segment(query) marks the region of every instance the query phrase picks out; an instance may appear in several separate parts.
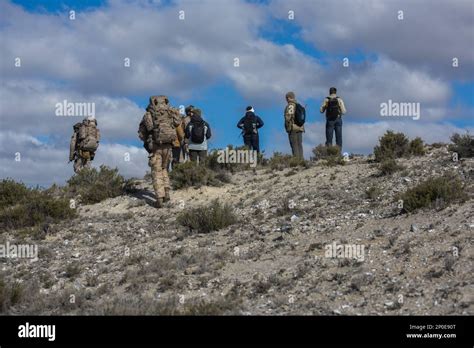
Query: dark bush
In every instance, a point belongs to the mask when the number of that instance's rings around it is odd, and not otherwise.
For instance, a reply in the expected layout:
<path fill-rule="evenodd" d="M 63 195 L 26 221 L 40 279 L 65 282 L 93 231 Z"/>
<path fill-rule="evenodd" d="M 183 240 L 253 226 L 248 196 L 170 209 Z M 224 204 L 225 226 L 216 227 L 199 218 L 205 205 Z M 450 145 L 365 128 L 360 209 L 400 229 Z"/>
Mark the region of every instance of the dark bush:
<path fill-rule="evenodd" d="M 474 157 L 474 137 L 467 133 L 463 135 L 456 133 L 451 136 L 452 144 L 449 145 L 448 149 L 453 152 L 457 153 L 459 158 L 470 158 Z"/>
<path fill-rule="evenodd" d="M 409 146 L 409 153 L 414 156 L 423 156 L 425 153 L 424 147 L 424 143 L 422 139 L 419 137 L 417 137 L 410 141 Z"/>
<path fill-rule="evenodd" d="M 389 129 L 379 140 L 379 144 L 374 149 L 375 161 L 382 162 L 387 159 L 394 159 L 403 157 L 409 155 L 409 141 L 407 137 L 402 133 L 395 133 Z"/>
<path fill-rule="evenodd" d="M 278 170 L 280 171 L 287 168 L 294 168 L 300 166 L 307 168 L 309 168 L 309 163 L 303 159 L 298 158 L 294 156 L 290 155 L 283 154 L 279 152 L 274 152 L 273 156 L 267 162 L 270 169 L 274 170 Z"/>
<path fill-rule="evenodd" d="M 233 212 L 233 210 L 231 206 L 227 204 L 222 204 L 217 200 L 215 200 L 207 206 L 203 206 L 186 210 L 181 213 L 177 218 L 178 223 L 189 228 L 190 232 L 204 233 L 208 233 L 212 231 L 216 231 L 220 229 L 233 224 L 236 223 L 237 219 Z"/>
<path fill-rule="evenodd" d="M 0 183 L 0 210 L 8 206 L 14 205 L 19 203 L 25 200 L 28 196 L 31 190 L 26 187 L 23 183 L 18 183 L 11 179 L 3 179 Z"/>
<path fill-rule="evenodd" d="M 441 209 L 453 202 L 466 200 L 467 196 L 463 189 L 463 185 L 459 178 L 453 175 L 446 175 L 441 177 L 431 177 L 416 186 L 397 196 L 396 199 L 403 201 L 403 210 L 406 212 L 411 212 L 421 208 L 432 208 Z"/>
<path fill-rule="evenodd" d="M 342 165 L 346 162 L 341 154 L 341 149 L 336 145 L 332 145 L 328 146 L 321 144 L 317 146 L 312 150 L 314 156 L 311 160 L 325 160 L 325 164 L 329 166 Z"/>
<path fill-rule="evenodd" d="M 179 189 L 189 187 L 214 186 L 221 186 L 222 184 L 230 182 L 230 178 L 226 171 L 222 169 L 216 169 L 216 171 L 210 169 L 206 166 L 195 162 L 188 161 L 188 162 L 178 164 L 175 166 L 170 174 L 170 179 L 174 189 Z"/>
<path fill-rule="evenodd" d="M 382 162 L 379 165 L 380 174 L 383 175 L 390 175 L 400 170 L 404 169 L 404 167 L 398 164 L 396 160 L 391 158 L 387 158 L 389 159 L 386 159 Z"/>
<path fill-rule="evenodd" d="M 58 198 L 54 197 L 51 192 L 27 188 L 24 184 L 15 182 L 12 180 L 3 180 L 0 184 L 0 191 L 2 192 L 0 208 L 0 227 L 4 229 L 15 229 L 27 227 L 34 227 L 46 223 L 53 223 L 58 221 L 75 217 L 76 211 L 70 208 L 70 204 L 68 199 L 62 197 Z"/>
<path fill-rule="evenodd" d="M 118 172 L 118 168 L 112 169 L 104 165 L 100 165 L 100 170 L 93 168 L 85 168 L 73 176 L 68 180 L 66 190 L 68 196 L 73 197 L 80 195 L 80 201 L 84 204 L 92 204 L 100 202 L 108 198 L 116 197 L 121 195 L 123 191 L 124 179 Z"/>

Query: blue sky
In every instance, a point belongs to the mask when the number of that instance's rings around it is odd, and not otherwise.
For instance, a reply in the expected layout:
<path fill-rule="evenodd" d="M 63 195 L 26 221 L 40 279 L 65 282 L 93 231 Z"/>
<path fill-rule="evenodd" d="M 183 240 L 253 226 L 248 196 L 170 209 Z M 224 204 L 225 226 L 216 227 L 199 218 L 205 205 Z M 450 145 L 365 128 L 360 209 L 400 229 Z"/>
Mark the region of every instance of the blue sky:
<path fill-rule="evenodd" d="M 377 7 L 369 1 L 355 0 L 326 1 L 304 0 L 246 1 L 242 0 L 162 1 L 133 0 L 125 1 L 2 1 L 0 9 L 1 48 L 6 58 L 0 64 L 2 81 L 0 102 L 2 121 L 0 162 L 2 166 L 1 177 L 13 177 L 31 184 L 47 185 L 55 181 L 62 183 L 72 174 L 72 167 L 66 164 L 68 143 L 74 118 L 51 118 L 52 105 L 63 100 L 96 102 L 97 118 L 104 138 L 94 164 L 116 166 L 127 176 L 142 176 L 147 169 L 146 156 L 136 136 L 137 125 L 151 94 L 167 94 L 174 106 L 193 104 L 201 108 L 214 133 L 210 143 L 215 148 L 242 143 L 236 125 L 247 105 L 252 105 L 265 122 L 261 135 L 261 147 L 268 155 L 275 151 L 290 152 L 287 136 L 283 129 L 284 94 L 294 89 L 300 102 L 307 106 L 308 121 L 304 140 L 305 156 L 309 158 L 312 147 L 324 142 L 324 118 L 319 112 L 319 106 L 329 87 L 335 85 L 349 110 L 344 119 L 344 151 L 370 154 L 378 138 L 388 129 L 403 131 L 410 137 L 420 136 L 428 142 L 447 141 L 453 132 L 473 131 L 474 89 L 474 6 L 472 1 L 462 0 L 379 1 Z M 420 102 L 422 115 L 418 122 L 408 118 L 382 118 L 378 106 L 389 99 L 400 102 Z M 132 67 L 124 70 L 121 66 L 124 57 L 131 57 Z M 12 163 L 13 153 L 23 153 L 24 162 Z M 76 11 L 76 21 L 69 21 L 67 12 L 72 9 Z M 123 163 L 124 152 L 132 154 L 132 163 Z M 178 21 L 178 10 L 186 11 L 186 21 Z M 19 56 L 23 62 L 21 68 L 14 67 L 12 63 Z M 460 67 L 452 68 L 452 57 L 459 58 Z M 404 10 L 405 20 L 397 20 L 398 10 Z M 350 67 L 342 67 L 343 57 L 349 58 Z M 240 67 L 233 67 L 234 57 L 240 58 Z M 295 18 L 290 20 L 287 13 L 294 10 Z"/>

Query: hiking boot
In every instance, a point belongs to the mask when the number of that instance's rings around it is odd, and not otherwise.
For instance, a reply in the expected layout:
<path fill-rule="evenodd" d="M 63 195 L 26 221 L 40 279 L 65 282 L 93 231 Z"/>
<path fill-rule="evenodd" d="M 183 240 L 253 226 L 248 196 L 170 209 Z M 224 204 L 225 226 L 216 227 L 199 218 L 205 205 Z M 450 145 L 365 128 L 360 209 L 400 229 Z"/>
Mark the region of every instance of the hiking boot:
<path fill-rule="evenodd" d="M 163 198 L 158 198 L 155 203 L 155 208 L 162 208 L 163 206 Z"/>
<path fill-rule="evenodd" d="M 165 189 L 165 197 L 163 198 L 163 202 L 167 202 L 170 201 L 170 191 L 169 189 Z"/>

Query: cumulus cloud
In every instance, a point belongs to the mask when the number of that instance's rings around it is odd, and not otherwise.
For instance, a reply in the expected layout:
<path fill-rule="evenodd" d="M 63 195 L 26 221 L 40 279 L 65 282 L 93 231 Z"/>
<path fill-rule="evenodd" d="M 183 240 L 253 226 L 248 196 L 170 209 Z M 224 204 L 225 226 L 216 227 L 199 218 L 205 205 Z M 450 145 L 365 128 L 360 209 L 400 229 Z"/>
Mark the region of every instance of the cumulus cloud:
<path fill-rule="evenodd" d="M 160 92 L 174 98 L 191 99 L 204 96 L 207 87 L 214 87 L 222 82 L 231 86 L 252 105 L 283 107 L 285 91 L 294 90 L 300 100 L 319 100 L 327 94 L 328 86 L 337 85 L 348 109 L 346 144 L 354 152 L 368 152 L 385 129 L 394 122 L 380 118 L 380 104 L 389 100 L 421 103 L 421 120 L 411 129 L 426 139 L 443 140 L 455 127 L 435 123 L 461 116 L 472 110 L 448 108 L 452 94 L 451 81 L 461 78 L 442 66 L 454 51 L 459 58 L 462 75 L 467 76 L 472 63 L 472 14 L 468 3 L 460 0 L 451 7 L 430 2 L 430 11 L 421 11 L 428 2 L 402 2 L 406 19 L 403 23 L 388 20 L 395 18 L 398 7 L 391 2 L 345 1 L 315 3 L 311 1 L 255 3 L 238 0 L 177 1 L 169 3 L 138 1 L 110 1 L 104 6 L 76 13 L 76 21 L 68 20 L 67 12 L 35 13 L 6 1 L 0 3 L 0 26 L 2 57 L 0 64 L 0 108 L 2 125 L 0 158 L 2 177 L 11 176 L 29 182 L 63 181 L 72 174 L 72 165 L 66 166 L 68 144 L 73 124 L 82 118 L 55 116 L 55 104 L 64 101 L 94 103 L 103 140 L 94 162 L 117 166 L 128 176 L 139 176 L 145 173 L 147 157 L 143 148 L 133 146 L 139 121 L 144 112 L 134 100 Z M 360 63 L 351 62 L 350 68 L 343 68 L 340 62 L 324 62 L 300 50 L 293 43 L 277 43 L 262 37 L 261 30 L 272 27 L 273 16 L 283 18 L 289 9 L 295 10 L 296 23 L 301 26 L 303 38 L 331 55 L 348 53 L 355 48 L 377 53 L 377 60 Z M 323 133 L 317 123 L 309 126 L 305 136 L 306 148 L 318 143 Z M 286 136 L 282 130 L 273 135 L 269 151 L 285 148 Z M 214 141 L 228 137 L 225 131 L 213 125 Z M 12 161 L 16 152 L 22 153 L 22 162 Z M 14 66 L 15 58 L 21 58 L 21 67 Z M 130 68 L 124 65 L 124 58 L 130 58 Z M 186 17 L 183 21 L 179 17 L 181 9 Z M 124 161 L 126 152 L 130 155 L 130 161 Z"/>
<path fill-rule="evenodd" d="M 289 9 L 295 12 L 294 20 L 302 29 L 302 37 L 322 51 L 345 55 L 358 52 L 382 54 L 412 69 L 423 69 L 433 75 L 468 81 L 474 72 L 474 31 L 472 30 L 474 22 L 474 3 L 469 0 L 440 1 L 424 0 L 414 1 L 410 0 L 388 1 L 366 0 L 310 1 L 288 0 L 275 0 L 270 3 L 273 12 L 277 17 L 287 19 Z M 458 57 L 460 64 L 459 68 L 453 68 L 452 61 L 453 57 Z M 403 11 L 403 20 L 399 20 L 399 11 Z"/>

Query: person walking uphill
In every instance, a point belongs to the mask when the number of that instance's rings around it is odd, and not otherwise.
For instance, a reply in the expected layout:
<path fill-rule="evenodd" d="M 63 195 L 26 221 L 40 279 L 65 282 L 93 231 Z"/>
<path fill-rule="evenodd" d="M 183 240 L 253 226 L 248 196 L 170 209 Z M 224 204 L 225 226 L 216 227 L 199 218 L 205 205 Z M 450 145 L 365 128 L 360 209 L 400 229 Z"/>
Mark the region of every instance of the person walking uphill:
<path fill-rule="evenodd" d="M 210 127 L 208 123 L 201 118 L 201 109 L 193 109 L 191 118 L 189 122 L 186 127 L 185 133 L 187 140 L 189 152 L 189 156 L 191 161 L 197 161 L 202 162 L 207 156 L 208 144 L 208 140 L 211 136 L 211 131 Z"/>
<path fill-rule="evenodd" d="M 146 144 L 144 145 L 149 154 L 149 165 L 151 168 L 152 181 L 156 197 L 156 207 L 161 208 L 165 202 L 170 200 L 170 184 L 167 170 L 172 156 L 172 147 L 177 137 L 177 133 L 176 129 L 181 123 L 181 118 L 178 110 L 171 107 L 167 96 L 154 96 L 150 97 L 150 101 L 139 127 L 138 133 L 139 137 Z"/>
<path fill-rule="evenodd" d="M 70 143 L 70 147 L 69 162 L 74 161 L 74 172 L 77 173 L 84 168 L 90 168 L 91 162 L 94 158 L 99 145 L 100 137 L 100 132 L 97 126 L 97 120 L 93 117 L 89 117 L 84 119 L 82 123 L 76 123 L 73 127 L 74 131 Z"/>
<path fill-rule="evenodd" d="M 252 106 L 248 106 L 246 109 L 246 113 L 244 117 L 238 122 L 237 127 L 242 130 L 243 140 L 244 138 L 244 144 L 251 150 L 256 150 L 258 154 L 260 152 L 259 145 L 259 136 L 258 129 L 264 126 L 264 124 L 260 117 L 256 115 Z"/>
<path fill-rule="evenodd" d="M 335 132 L 336 136 L 336 143 L 338 147 L 342 150 L 342 115 L 346 114 L 346 109 L 344 103 L 342 99 L 336 95 L 337 91 L 336 87 L 331 87 L 329 91 L 329 96 L 325 98 L 321 106 L 320 111 L 321 113 L 326 112 L 326 146 L 331 146 L 334 132 Z"/>
<path fill-rule="evenodd" d="M 287 92 L 286 97 L 287 105 L 284 112 L 285 124 L 285 128 L 288 134 L 293 156 L 298 158 L 303 159 L 303 154 L 302 135 L 304 131 L 305 113 L 305 108 L 296 101 L 296 97 L 294 92 Z"/>

